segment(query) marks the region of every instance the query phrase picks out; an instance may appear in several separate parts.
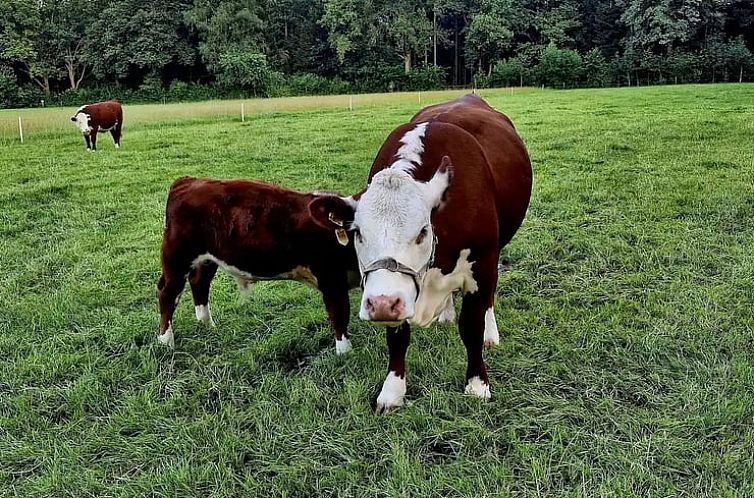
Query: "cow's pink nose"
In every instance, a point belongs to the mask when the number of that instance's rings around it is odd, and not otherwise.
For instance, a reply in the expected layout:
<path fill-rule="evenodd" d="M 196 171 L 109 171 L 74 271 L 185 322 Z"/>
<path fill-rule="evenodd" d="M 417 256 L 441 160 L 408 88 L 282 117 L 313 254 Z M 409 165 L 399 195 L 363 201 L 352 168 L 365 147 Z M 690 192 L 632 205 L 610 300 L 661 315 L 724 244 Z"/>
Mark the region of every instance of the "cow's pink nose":
<path fill-rule="evenodd" d="M 367 298 L 366 303 L 366 308 L 370 320 L 375 321 L 394 321 L 399 320 L 404 312 L 404 303 L 401 297 L 380 295 L 378 296 Z"/>

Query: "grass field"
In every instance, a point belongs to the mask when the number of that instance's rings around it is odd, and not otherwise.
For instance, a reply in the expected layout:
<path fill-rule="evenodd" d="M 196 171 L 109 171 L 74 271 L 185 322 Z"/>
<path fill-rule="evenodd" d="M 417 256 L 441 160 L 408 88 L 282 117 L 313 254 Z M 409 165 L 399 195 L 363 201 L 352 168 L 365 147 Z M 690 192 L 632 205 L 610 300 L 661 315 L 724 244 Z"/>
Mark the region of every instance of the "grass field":
<path fill-rule="evenodd" d="M 212 285 L 214 331 L 196 325 L 188 295 L 176 311 L 176 351 L 157 345 L 155 287 L 166 190 L 178 175 L 256 178 L 303 190 L 355 191 L 363 185 L 371 160 L 389 131 L 419 109 L 414 95 L 384 97 L 350 111 L 339 101 L 334 104 L 258 103 L 244 123 L 203 110 L 216 104 L 127 107 L 121 151 L 114 151 L 109 134 L 100 136 L 98 153 L 87 153 L 65 110 L 26 111 L 30 132 L 23 146 L 16 142 L 17 111 L 0 111 L 0 490 L 0 496 L 203 496 L 570 496 L 753 496 L 754 487 L 754 84 L 605 90 L 483 92 L 491 104 L 512 117 L 529 147 L 536 173 L 532 204 L 522 230 L 504 252 L 496 312 L 502 344 L 486 354 L 494 398 L 488 403 L 463 395 L 465 352 L 453 326 L 415 330 L 408 356 L 408 408 L 381 418 L 371 407 L 385 374 L 387 355 L 383 330 L 352 318 L 353 353 L 338 358 L 318 294 L 304 285 L 282 282 L 258 283 L 247 298 L 238 297 L 233 279 L 221 274 Z M 425 102 L 443 100 L 443 94 L 424 95 Z"/>

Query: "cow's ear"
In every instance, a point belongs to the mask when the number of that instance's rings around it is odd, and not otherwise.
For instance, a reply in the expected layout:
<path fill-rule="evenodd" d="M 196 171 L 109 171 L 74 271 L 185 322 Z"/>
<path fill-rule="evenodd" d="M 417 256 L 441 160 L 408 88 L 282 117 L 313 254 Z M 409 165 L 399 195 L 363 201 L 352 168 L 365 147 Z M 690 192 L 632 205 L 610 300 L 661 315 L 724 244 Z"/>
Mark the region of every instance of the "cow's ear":
<path fill-rule="evenodd" d="M 70 118 L 72 122 L 76 122 L 76 116 L 74 116 Z"/>
<path fill-rule="evenodd" d="M 452 182 L 454 173 L 454 169 L 449 156 L 443 156 L 441 163 L 430 181 L 424 184 L 424 189 L 425 197 L 432 208 L 437 207 L 444 200 L 446 193 Z"/>
<path fill-rule="evenodd" d="M 334 230 L 347 230 L 354 218 L 355 209 L 358 203 L 351 197 L 344 198 L 334 195 L 318 196 L 309 203 L 309 211 L 315 222 L 326 228 Z"/>

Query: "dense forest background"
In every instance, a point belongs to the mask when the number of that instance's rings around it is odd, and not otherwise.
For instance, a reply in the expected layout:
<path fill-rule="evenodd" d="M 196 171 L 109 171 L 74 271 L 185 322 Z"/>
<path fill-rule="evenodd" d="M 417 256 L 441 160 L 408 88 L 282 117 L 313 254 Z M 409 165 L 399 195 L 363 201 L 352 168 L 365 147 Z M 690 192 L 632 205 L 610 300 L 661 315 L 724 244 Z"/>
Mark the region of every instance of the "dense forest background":
<path fill-rule="evenodd" d="M 48 104 L 74 104 L 114 97 L 129 101 L 182 100 L 254 95 L 263 96 L 415 90 L 459 86 L 515 86 L 542 85 L 557 87 L 633 85 L 754 80 L 754 2 L 750 0 L 200 0 L 143 1 L 139 0 L 0 0 L 0 106 L 38 106 L 43 98 Z"/>

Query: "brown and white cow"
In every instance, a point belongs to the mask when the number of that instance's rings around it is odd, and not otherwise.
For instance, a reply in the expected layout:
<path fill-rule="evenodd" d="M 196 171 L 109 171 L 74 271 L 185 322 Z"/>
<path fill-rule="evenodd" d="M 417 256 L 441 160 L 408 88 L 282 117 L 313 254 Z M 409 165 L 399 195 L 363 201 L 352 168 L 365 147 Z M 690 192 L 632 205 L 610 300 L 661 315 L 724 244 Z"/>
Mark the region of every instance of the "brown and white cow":
<path fill-rule="evenodd" d="M 184 177 L 173 182 L 167 199 L 165 228 L 161 251 L 162 274 L 157 284 L 160 316 L 158 340 L 164 344 L 174 347 L 173 315 L 187 279 L 192 292 L 197 320 L 214 326 L 209 307 L 210 285 L 219 266 L 232 275 L 243 290 L 257 280 L 298 280 L 318 289 L 321 293 L 336 339 L 336 352 L 341 355 L 351 349 L 347 331 L 350 309 L 348 290 L 358 284 L 358 268 L 352 241 L 346 231 L 340 228 L 335 232 L 314 221 L 308 205 L 315 199 L 334 197 L 343 200 L 333 194 L 304 194 L 260 182 L 240 180 L 215 180 Z M 340 223 L 336 209 L 328 214 L 333 223 Z"/>
<path fill-rule="evenodd" d="M 454 321 L 453 291 L 464 293 L 458 324 L 461 338 L 467 350 L 466 392 L 486 399 L 490 397 L 489 381 L 482 355 L 484 345 L 490 346 L 500 342 L 493 307 L 498 279 L 498 259 L 501 248 L 509 242 L 523 221 L 531 195 L 532 171 L 527 152 L 511 121 L 475 95 L 467 95 L 454 101 L 425 108 L 390 134 L 377 155 L 371 169 L 367 189 L 347 201 L 336 197 L 316 199 L 312 206 L 319 222 L 332 229 L 338 228 L 328 220 L 328 212 L 350 222 L 363 283 L 360 318 L 386 324 L 389 353 L 388 374 L 377 400 L 378 412 L 403 406 L 406 389 L 404 360 L 410 337 L 410 322 L 425 328 L 436 320 Z"/>
<path fill-rule="evenodd" d="M 123 118 L 123 114 L 121 105 L 118 101 L 112 100 L 104 102 L 81 106 L 71 118 L 83 135 L 85 139 L 87 150 L 92 152 L 96 151 L 96 146 L 97 134 L 109 131 L 114 139 L 116 149 L 120 148 L 120 143 Z"/>

